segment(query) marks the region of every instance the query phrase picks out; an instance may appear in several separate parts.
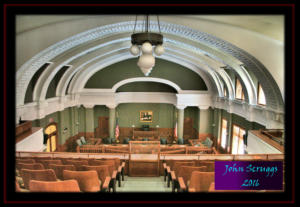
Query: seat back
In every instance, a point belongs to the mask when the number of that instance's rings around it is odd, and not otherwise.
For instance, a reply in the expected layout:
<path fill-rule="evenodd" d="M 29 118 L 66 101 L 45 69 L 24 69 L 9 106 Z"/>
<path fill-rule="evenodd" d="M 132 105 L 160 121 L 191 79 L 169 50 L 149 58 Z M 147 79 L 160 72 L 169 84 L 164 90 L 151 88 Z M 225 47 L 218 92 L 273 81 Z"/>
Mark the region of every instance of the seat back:
<path fill-rule="evenodd" d="M 80 139 L 77 139 L 76 142 L 78 146 L 82 146 L 82 143 Z"/>
<path fill-rule="evenodd" d="M 90 166 L 104 165 L 108 165 L 109 167 L 109 172 L 111 176 L 113 172 L 113 171 L 117 169 L 115 166 L 115 164 L 114 160 L 91 160 L 90 162 Z"/>
<path fill-rule="evenodd" d="M 32 192 L 80 192 L 80 189 L 77 181 L 75 180 L 58 181 L 54 182 L 41 181 L 31 180 L 29 184 L 29 190 Z"/>
<path fill-rule="evenodd" d="M 62 180 L 64 179 L 63 176 L 63 171 L 66 170 L 76 171 L 76 169 L 74 165 L 63 165 L 49 164 L 49 168 L 54 170 L 56 175 L 58 179 Z"/>
<path fill-rule="evenodd" d="M 81 136 L 80 139 L 82 144 L 86 144 L 87 143 L 85 137 Z"/>
<path fill-rule="evenodd" d="M 40 163 L 18 163 L 17 162 L 16 167 L 18 170 L 25 169 L 37 170 L 41 170 L 45 169 L 43 165 Z"/>
<path fill-rule="evenodd" d="M 90 171 L 96 171 L 98 175 L 98 177 L 101 182 L 101 184 L 103 184 L 106 178 L 106 177 L 110 177 L 109 170 L 109 166 L 107 165 L 105 165 L 91 166 L 86 165 L 84 166 L 85 170 Z"/>
<path fill-rule="evenodd" d="M 67 160 L 64 162 L 68 165 L 74 165 L 76 169 L 76 171 L 82 171 L 85 169 L 81 166 L 86 165 L 88 165 L 88 161 L 86 160 Z"/>
<path fill-rule="evenodd" d="M 190 193 L 191 192 L 208 192 L 210 186 L 213 181 L 214 183 L 214 172 L 204 172 L 194 171 L 191 176 L 189 188 Z"/>
<path fill-rule="evenodd" d="M 37 162 L 33 159 L 16 159 L 16 160 L 17 165 L 19 163 L 25 163 L 30 164 L 35 163 Z"/>
<path fill-rule="evenodd" d="M 60 160 L 41 160 L 40 162 L 42 163 L 45 169 L 49 169 L 49 164 L 53 164 L 62 165 L 62 161 Z"/>
<path fill-rule="evenodd" d="M 81 191 L 86 192 L 95 192 L 100 191 L 100 182 L 98 178 L 98 175 L 96 171 L 74 171 L 64 170 L 63 173 L 64 180 L 68 180 L 73 179 L 77 180 L 78 183 Z"/>
<path fill-rule="evenodd" d="M 178 174 L 178 172 L 181 166 L 195 166 L 195 163 L 192 161 L 176 161 L 173 166 L 174 167 L 170 169 L 173 171 L 175 171 L 176 174 Z"/>
<path fill-rule="evenodd" d="M 52 169 L 36 170 L 22 169 L 20 173 L 21 176 L 23 180 L 24 186 L 27 189 L 29 189 L 29 184 L 30 180 L 48 181 L 56 181 L 57 179 L 54 170 Z"/>
<path fill-rule="evenodd" d="M 207 167 L 207 171 L 210 172 L 214 172 L 215 170 L 215 165 L 214 161 L 196 161 L 196 166 L 205 166 Z"/>
<path fill-rule="evenodd" d="M 199 167 L 189 166 L 181 166 L 181 167 L 178 172 L 177 177 L 182 177 L 185 183 L 186 184 L 187 184 L 191 177 L 192 172 L 197 171 L 201 172 L 205 172 L 207 170 L 206 166 Z"/>

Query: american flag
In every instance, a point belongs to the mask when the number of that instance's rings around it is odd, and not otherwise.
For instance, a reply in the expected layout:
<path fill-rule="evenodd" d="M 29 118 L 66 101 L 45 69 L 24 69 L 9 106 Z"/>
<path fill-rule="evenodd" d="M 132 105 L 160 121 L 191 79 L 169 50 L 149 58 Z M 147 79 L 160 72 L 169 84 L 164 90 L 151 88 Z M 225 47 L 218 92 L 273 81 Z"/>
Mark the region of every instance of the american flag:
<path fill-rule="evenodd" d="M 176 122 L 174 130 L 174 137 L 177 138 L 177 122 Z"/>
<path fill-rule="evenodd" d="M 118 119 L 117 117 L 116 122 L 115 134 L 116 140 L 119 136 L 119 130 Z"/>

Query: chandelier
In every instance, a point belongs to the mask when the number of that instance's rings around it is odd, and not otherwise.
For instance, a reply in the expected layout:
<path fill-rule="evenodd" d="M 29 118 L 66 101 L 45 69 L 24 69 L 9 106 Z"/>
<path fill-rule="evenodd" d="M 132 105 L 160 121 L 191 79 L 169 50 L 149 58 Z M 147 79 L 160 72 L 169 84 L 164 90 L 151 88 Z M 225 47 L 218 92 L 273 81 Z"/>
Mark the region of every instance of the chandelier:
<path fill-rule="evenodd" d="M 163 42 L 163 35 L 161 34 L 159 20 L 158 15 L 157 17 L 157 21 L 159 32 L 159 33 L 150 32 L 149 29 L 149 15 L 146 15 L 143 24 L 142 30 L 141 32 L 137 32 L 135 31 L 137 22 L 137 15 L 136 17 L 133 34 L 131 36 L 131 41 L 132 45 L 130 49 L 130 53 L 135 56 L 136 56 L 140 55 L 138 60 L 137 64 L 146 77 L 147 76 L 148 76 L 155 65 L 155 59 L 153 55 L 153 51 L 158 57 L 164 53 L 164 47 L 162 46 Z M 141 51 L 142 53 L 140 56 Z"/>

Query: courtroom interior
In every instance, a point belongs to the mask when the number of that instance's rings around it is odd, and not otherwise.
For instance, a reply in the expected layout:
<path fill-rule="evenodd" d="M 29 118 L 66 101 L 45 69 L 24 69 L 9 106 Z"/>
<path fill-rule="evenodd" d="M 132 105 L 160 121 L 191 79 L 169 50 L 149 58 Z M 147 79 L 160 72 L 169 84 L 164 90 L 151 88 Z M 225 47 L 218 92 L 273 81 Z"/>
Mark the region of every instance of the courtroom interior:
<path fill-rule="evenodd" d="M 21 193 L 40 192 L 100 192 L 104 193 L 127 192 L 206 192 L 213 193 L 227 191 L 215 189 L 214 161 L 284 161 L 285 142 L 284 27 L 284 15 L 60 15 L 16 15 L 16 133 L 15 152 L 16 158 L 15 177 L 16 191 Z M 250 190 L 241 192 L 265 193 L 273 190 Z M 286 183 L 283 179 L 283 191 Z"/>

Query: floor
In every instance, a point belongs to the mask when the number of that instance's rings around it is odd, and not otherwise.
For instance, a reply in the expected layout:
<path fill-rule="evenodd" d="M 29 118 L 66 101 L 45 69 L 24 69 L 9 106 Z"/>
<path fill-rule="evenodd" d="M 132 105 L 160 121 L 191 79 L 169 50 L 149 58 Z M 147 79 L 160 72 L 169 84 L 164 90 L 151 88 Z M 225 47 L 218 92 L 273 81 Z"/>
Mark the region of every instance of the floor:
<path fill-rule="evenodd" d="M 172 191 L 171 187 L 167 188 L 167 182 L 164 181 L 164 177 L 163 176 L 157 177 L 131 177 L 125 176 L 124 179 L 121 184 L 121 187 L 118 187 L 118 182 L 116 192 L 170 192 Z"/>

